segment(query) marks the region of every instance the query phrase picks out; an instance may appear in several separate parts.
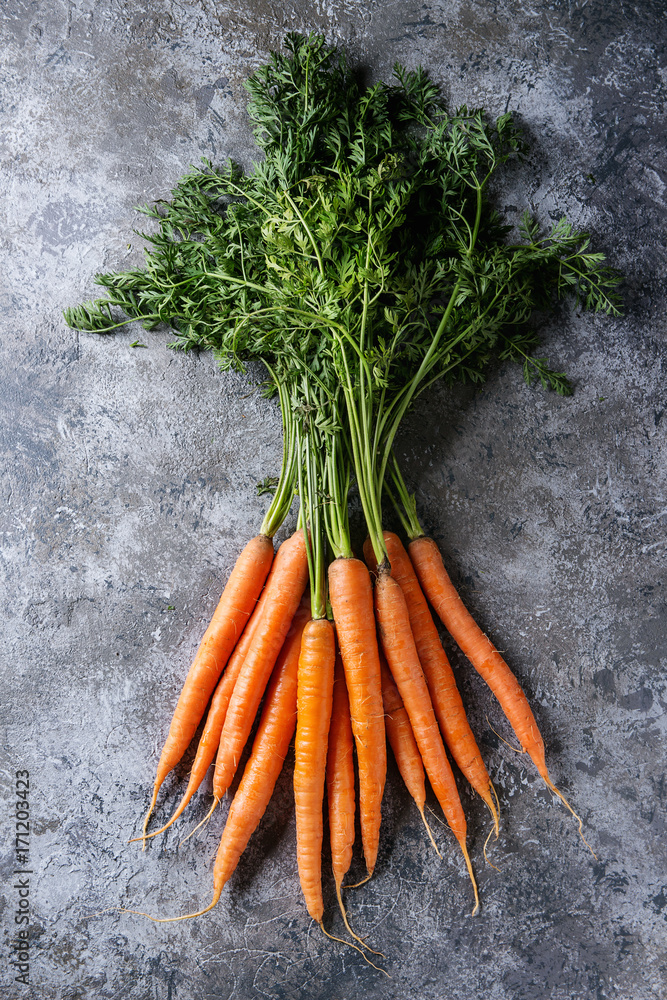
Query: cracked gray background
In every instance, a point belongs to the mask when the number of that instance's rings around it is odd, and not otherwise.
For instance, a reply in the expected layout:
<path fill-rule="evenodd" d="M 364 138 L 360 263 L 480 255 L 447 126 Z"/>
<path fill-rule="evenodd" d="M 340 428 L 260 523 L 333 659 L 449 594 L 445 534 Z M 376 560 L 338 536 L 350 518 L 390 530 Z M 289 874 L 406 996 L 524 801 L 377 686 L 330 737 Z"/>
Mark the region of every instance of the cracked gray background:
<path fill-rule="evenodd" d="M 664 574 L 667 545 L 665 340 L 665 5 L 585 2 L 293 2 L 176 0 L 5 0 L 0 10 L 3 59 L 0 68 L 2 575 L 3 632 L 0 707 L 2 867 L 0 982 L 10 1000 L 275 998 L 295 1000 L 574 1000 L 657 1000 L 667 994 L 667 875 L 665 833 L 666 628 Z M 428 67 L 451 102 L 515 109 L 533 144 L 529 162 L 508 171 L 496 195 L 512 222 L 527 205 L 545 223 L 565 212 L 625 274 L 625 315 L 617 321 L 564 309 L 544 327 L 545 350 L 577 383 L 571 400 L 524 387 L 518 368 L 498 368 L 481 391 L 435 389 L 408 419 L 399 447 L 422 514 L 467 602 L 515 669 L 535 708 L 553 778 L 581 813 L 597 861 L 586 851 L 574 822 L 510 746 L 508 725 L 481 680 L 451 651 L 462 692 L 500 798 L 503 825 L 485 866 L 482 851 L 489 824 L 483 805 L 462 788 L 483 906 L 476 919 L 459 851 L 433 816 L 445 858 L 438 860 L 391 762 L 379 862 L 372 882 L 348 896 L 354 927 L 386 954 L 387 979 L 351 950 L 324 939 L 300 902 L 288 766 L 269 809 L 216 910 L 195 922 L 155 925 L 140 917 L 100 910 L 120 904 L 168 916 L 207 902 L 220 819 L 179 850 L 179 840 L 208 807 L 203 794 L 180 823 L 143 854 L 126 840 L 138 831 L 179 685 L 242 541 L 254 534 L 265 509 L 253 486 L 279 466 L 279 415 L 242 377 L 217 373 L 211 357 L 173 355 L 164 334 L 131 327 L 109 338 L 75 333 L 64 326 L 62 309 L 94 294 L 94 273 L 141 263 L 133 206 L 165 196 L 191 162 L 254 158 L 242 83 L 289 31 L 316 28 L 346 45 L 371 78 L 387 78 L 395 61 Z M 22 768 L 31 775 L 31 985 L 16 984 L 10 960 L 14 925 L 14 773 Z M 183 787 L 185 764 L 165 785 L 158 816 L 167 818 Z M 341 932 L 330 879 L 325 886 L 329 928 Z"/>

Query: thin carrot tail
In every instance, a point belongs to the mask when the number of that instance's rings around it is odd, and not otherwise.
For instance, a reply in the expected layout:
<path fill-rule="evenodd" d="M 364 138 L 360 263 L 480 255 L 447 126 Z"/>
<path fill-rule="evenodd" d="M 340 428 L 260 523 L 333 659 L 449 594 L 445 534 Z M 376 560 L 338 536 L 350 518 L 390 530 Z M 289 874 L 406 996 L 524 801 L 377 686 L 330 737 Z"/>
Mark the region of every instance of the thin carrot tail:
<path fill-rule="evenodd" d="M 495 829 L 492 827 L 488 834 L 484 844 L 483 851 L 484 858 L 486 863 L 497 871 L 500 872 L 499 868 L 489 860 L 487 850 L 489 841 Z M 498 834 L 496 834 L 497 839 Z"/>
<path fill-rule="evenodd" d="M 193 785 L 191 789 L 189 784 L 176 810 L 166 824 L 159 829 L 148 834 L 144 831 L 141 836 L 129 839 L 127 843 L 132 843 L 141 840 L 144 845 L 145 850 L 145 841 L 165 832 L 183 812 L 191 799 L 196 789 Z"/>
<path fill-rule="evenodd" d="M 500 804 L 497 792 L 492 781 L 490 779 L 489 784 L 495 801 L 496 811 L 492 814 L 494 819 L 494 827 L 490 830 L 485 842 L 483 852 L 486 863 L 497 871 L 501 871 L 497 866 L 490 862 L 487 853 L 488 844 L 492 834 L 495 829 L 495 838 L 497 841 L 499 834 L 499 826 Z"/>
<path fill-rule="evenodd" d="M 372 876 L 373 872 L 369 872 L 363 879 L 356 883 L 343 886 L 342 888 L 348 889 L 355 889 L 360 887 L 368 882 Z"/>
<path fill-rule="evenodd" d="M 578 823 L 579 829 L 579 834 L 584 843 L 591 853 L 593 857 L 597 860 L 597 856 L 583 834 L 583 822 L 581 818 L 576 812 L 565 797 L 548 776 L 543 776 L 546 783 L 549 788 L 563 803 Z"/>
<path fill-rule="evenodd" d="M 145 816 L 142 828 L 142 834 L 140 838 L 135 839 L 142 839 L 142 852 L 146 849 L 147 829 L 150 818 L 154 810 L 157 800 L 160 784 L 156 781 L 154 787 L 152 799 L 147 812 Z"/>
<path fill-rule="evenodd" d="M 162 923 L 165 922 L 175 922 L 183 920 L 190 919 L 203 915 L 213 909 L 219 900 L 222 890 L 221 888 L 215 891 L 212 901 L 207 907 L 195 912 L 175 917 L 163 918 L 155 917 L 147 912 L 121 907 L 114 907 L 99 912 L 109 912 L 114 910 L 118 912 L 134 914 L 143 916 L 154 922 Z M 89 916 L 96 916 L 99 914 L 92 914 Z"/>
<path fill-rule="evenodd" d="M 498 820 L 500 813 L 500 804 L 496 789 L 492 781 L 490 781 L 490 786 L 494 797 L 498 815 Z M 499 824 L 496 830 L 496 840 L 499 834 Z"/>
<path fill-rule="evenodd" d="M 208 822 L 218 804 L 222 801 L 218 798 L 214 798 L 214 801 L 210 809 L 203 819 L 194 828 L 179 844 L 179 848 L 204 825 Z"/>
<path fill-rule="evenodd" d="M 475 915 L 478 911 L 480 906 L 478 889 L 472 866 L 466 844 L 464 839 L 458 841 L 463 854 L 470 879 L 473 887 L 475 899 L 475 905 L 472 911 L 471 915 Z"/>
<path fill-rule="evenodd" d="M 392 978 L 386 970 L 374 964 L 359 946 L 329 933 L 324 927 L 321 919 L 318 924 L 322 932 L 330 939 L 343 944 L 356 950 L 364 959 L 368 964 L 378 971 L 384 973 L 388 978 Z"/>
<path fill-rule="evenodd" d="M 488 795 L 482 796 L 483 800 L 489 809 L 493 822 L 493 829 L 495 832 L 496 840 L 499 835 L 499 805 L 497 795 L 494 787 L 491 781 L 489 781 L 489 788 L 492 790 L 486 793 Z M 492 798 L 491 791 L 494 793 Z"/>
<path fill-rule="evenodd" d="M 341 887 L 342 879 L 335 879 L 335 885 L 336 893 L 339 906 L 346 928 L 351 936 L 370 952 L 384 959 L 386 957 L 383 953 L 373 949 L 359 936 L 353 931 L 349 923 L 345 907 L 342 898 Z"/>
<path fill-rule="evenodd" d="M 156 917 L 144 911 L 140 911 L 124 907 L 110 907 L 100 911 L 87 915 L 84 919 L 89 919 L 110 912 L 117 912 L 126 913 L 143 916 L 154 922 L 160 923 L 167 922 L 175 922 L 183 920 L 190 919 L 203 915 L 213 909 L 219 900 L 222 893 L 223 883 L 215 888 L 213 897 L 211 902 L 207 907 L 195 912 L 175 917 L 163 918 Z"/>
<path fill-rule="evenodd" d="M 431 829 L 426 818 L 423 806 L 417 805 L 423 822 L 432 845 L 436 852 L 439 858 L 442 859 L 442 855 L 436 843 Z"/>

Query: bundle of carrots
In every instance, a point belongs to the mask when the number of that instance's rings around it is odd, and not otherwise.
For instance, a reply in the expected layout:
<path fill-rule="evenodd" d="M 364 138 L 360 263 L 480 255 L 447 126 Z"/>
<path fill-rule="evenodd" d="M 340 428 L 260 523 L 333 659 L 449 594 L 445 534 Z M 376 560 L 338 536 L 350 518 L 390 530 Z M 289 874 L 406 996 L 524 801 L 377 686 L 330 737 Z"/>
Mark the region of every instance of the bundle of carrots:
<path fill-rule="evenodd" d="M 212 348 L 223 370 L 261 361 L 268 374 L 267 395 L 277 395 L 284 424 L 283 465 L 260 533 L 241 552 L 186 679 L 161 757 L 141 840 L 163 831 L 182 814 L 215 759 L 212 812 L 229 789 L 263 701 L 249 759 L 230 807 L 214 870 L 214 906 L 266 808 L 296 729 L 294 785 L 299 875 L 309 915 L 322 924 L 323 800 L 327 791 L 334 883 L 344 917 L 340 888 L 353 858 L 356 784 L 363 854 L 369 877 L 377 862 L 388 737 L 402 775 L 423 817 L 426 774 L 464 857 L 477 900 L 477 889 L 466 845 L 466 821 L 447 752 L 487 805 L 498 830 L 498 803 L 428 604 L 496 696 L 522 746 L 554 793 L 536 720 L 514 674 L 462 604 L 434 542 L 424 534 L 392 449 L 401 420 L 418 395 L 439 378 L 481 381 L 492 361 L 518 360 L 528 383 L 535 379 L 563 395 L 570 391 L 567 379 L 531 353 L 538 342 L 529 318 L 567 295 L 595 311 L 618 312 L 617 276 L 564 219 L 542 236 L 537 223 L 525 214 L 516 239 L 488 201 L 490 180 L 509 158 L 524 155 L 523 141 L 509 113 L 492 122 L 479 110 L 448 110 L 426 73 L 395 67 L 396 83 L 363 88 L 342 54 L 319 37 L 293 35 L 249 81 L 249 110 L 264 159 L 248 174 L 235 165 L 195 168 L 178 184 L 171 201 L 143 211 L 157 220 L 144 269 L 97 276 L 107 297 L 65 312 L 69 324 L 103 334 L 137 318 L 149 328 L 165 322 L 175 331 L 177 349 Z M 185 795 L 167 824 L 149 835 L 147 828 L 164 779 L 182 758 L 209 706 Z M 352 550 L 347 501 L 351 488 L 358 491 L 368 534 L 362 562 Z M 297 496 L 300 506 L 298 530 L 274 552 L 272 541 Z M 383 502 L 392 504 L 409 540 L 408 550 L 383 524 Z"/>

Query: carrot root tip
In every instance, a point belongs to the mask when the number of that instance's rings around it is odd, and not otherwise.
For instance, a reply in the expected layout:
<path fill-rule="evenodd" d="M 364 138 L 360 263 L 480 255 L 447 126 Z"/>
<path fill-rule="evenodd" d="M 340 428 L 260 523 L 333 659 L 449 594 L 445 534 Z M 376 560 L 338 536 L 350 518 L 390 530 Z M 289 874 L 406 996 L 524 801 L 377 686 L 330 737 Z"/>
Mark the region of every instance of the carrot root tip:
<path fill-rule="evenodd" d="M 356 883 L 352 884 L 348 884 L 341 887 L 344 889 L 355 889 L 360 887 L 368 882 L 372 876 L 373 872 L 371 870 L 363 879 Z"/>
<path fill-rule="evenodd" d="M 579 834 L 584 843 L 595 859 L 597 860 L 597 856 L 583 834 L 583 822 L 581 818 L 576 812 L 563 794 L 553 783 L 547 775 L 543 775 L 545 782 L 549 788 L 563 803 L 568 810 L 577 821 L 579 829 Z"/>
<path fill-rule="evenodd" d="M 500 868 L 491 862 L 488 857 L 487 849 L 489 841 L 491 837 L 494 832 L 494 828 L 492 827 L 488 834 L 484 844 L 483 853 L 485 861 L 488 865 L 498 872 L 500 872 Z M 499 834 L 496 831 L 496 840 Z"/>
<path fill-rule="evenodd" d="M 418 808 L 423 822 L 432 845 L 438 856 L 442 861 L 442 855 L 436 843 L 431 829 L 425 816 L 424 807 Z"/>
<path fill-rule="evenodd" d="M 391 979 L 392 978 L 386 970 L 379 966 L 375 965 L 360 947 L 351 942 L 331 934 L 325 929 L 322 921 L 317 921 L 317 922 L 321 930 L 329 939 L 345 945 L 352 948 L 358 952 L 369 965 L 373 967 L 376 971 L 381 972 Z"/>
<path fill-rule="evenodd" d="M 471 914 L 473 917 L 477 914 L 480 908 L 480 903 L 477 883 L 475 878 L 467 848 L 464 841 L 459 843 L 464 857 L 469 876 L 471 880 L 474 892 L 475 900 L 475 904 Z"/>
<path fill-rule="evenodd" d="M 145 917 L 152 921 L 157 923 L 170 922 L 175 922 L 200 916 L 210 911 L 217 903 L 221 895 L 221 891 L 216 891 L 210 904 L 205 908 L 199 911 L 175 917 L 163 918 L 156 917 L 144 911 L 139 911 L 129 908 L 117 906 L 107 908 L 96 913 L 87 915 L 86 919 L 104 914 L 110 912 L 128 913 Z"/>
<path fill-rule="evenodd" d="M 144 844 L 144 850 L 145 848 L 145 841 L 155 837 L 166 831 L 171 826 L 184 810 L 188 800 L 182 801 L 182 802 L 166 824 L 159 829 L 148 834 L 143 832 L 141 836 L 132 838 L 127 841 L 128 844 L 141 840 Z"/>
<path fill-rule="evenodd" d="M 496 840 L 499 835 L 499 827 L 500 805 L 499 799 L 493 782 L 489 779 L 489 784 L 495 800 L 496 809 L 495 814 L 492 809 L 492 814 L 494 815 L 495 833 Z"/>
<path fill-rule="evenodd" d="M 145 816 L 142 828 L 142 836 L 136 839 L 142 839 L 142 851 L 145 851 L 146 847 L 147 829 L 149 821 L 156 804 L 160 785 L 156 783 L 154 787 L 152 799 L 147 812 Z"/>
<path fill-rule="evenodd" d="M 361 944 L 363 948 L 380 957 L 386 960 L 386 956 L 381 952 L 373 949 L 358 935 L 354 932 L 350 926 L 344 904 L 342 899 L 341 888 L 341 881 L 337 879 L 335 885 L 337 898 L 344 923 L 349 934 L 357 941 Z"/>
<path fill-rule="evenodd" d="M 213 804 L 205 816 L 194 828 L 179 844 L 179 848 L 203 826 L 207 824 L 217 806 L 221 800 L 215 797 Z"/>

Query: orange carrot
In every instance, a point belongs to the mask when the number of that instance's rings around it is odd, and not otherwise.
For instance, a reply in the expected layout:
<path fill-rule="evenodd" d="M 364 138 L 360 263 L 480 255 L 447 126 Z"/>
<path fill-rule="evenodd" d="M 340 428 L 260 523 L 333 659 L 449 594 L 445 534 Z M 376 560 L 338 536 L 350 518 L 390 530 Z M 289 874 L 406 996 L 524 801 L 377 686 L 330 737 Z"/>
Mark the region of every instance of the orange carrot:
<path fill-rule="evenodd" d="M 405 706 L 384 658 L 381 655 L 382 691 L 385 714 L 385 725 L 388 739 L 405 785 L 416 804 L 431 841 L 437 853 L 440 854 L 425 816 L 424 808 L 426 798 L 424 768 L 422 758 L 419 751 Z"/>
<path fill-rule="evenodd" d="M 335 663 L 332 714 L 329 735 L 326 773 L 332 869 L 338 903 L 346 927 L 350 935 L 369 951 L 378 955 L 383 954 L 373 949 L 351 929 L 342 897 L 343 880 L 351 865 L 355 835 L 355 801 L 354 742 L 351 724 L 349 703 L 341 654 L 338 650 Z"/>
<path fill-rule="evenodd" d="M 237 866 L 239 859 L 267 806 L 284 762 L 296 725 L 298 666 L 303 632 L 309 613 L 309 600 L 297 612 L 276 664 L 266 693 L 264 706 L 250 756 L 230 808 L 217 855 L 214 870 L 214 893 L 218 898 L 225 884 Z"/>
<path fill-rule="evenodd" d="M 265 603 L 264 591 L 253 614 L 229 660 L 225 671 L 219 681 L 212 698 L 203 732 L 200 739 L 186 790 L 176 811 L 169 821 L 168 826 L 182 813 L 192 796 L 201 784 L 210 765 L 214 760 L 218 750 L 222 729 L 233 690 L 248 651 Z"/>
<path fill-rule="evenodd" d="M 330 601 L 333 611 L 339 645 L 343 661 L 350 704 L 352 728 L 356 743 L 359 779 L 359 800 L 362 841 L 366 864 L 369 875 L 373 872 L 377 858 L 381 817 L 381 805 L 386 774 L 386 749 L 378 647 L 370 575 L 364 563 L 354 558 L 338 558 L 330 564 L 328 572 Z"/>
<path fill-rule="evenodd" d="M 221 799 L 231 784 L 251 729 L 268 680 L 306 586 L 308 569 L 303 533 L 299 529 L 281 545 L 276 555 L 274 571 L 266 589 L 266 605 L 258 622 L 249 651 L 242 666 L 229 703 L 223 727 L 215 766 L 213 787 L 215 804 Z"/>
<path fill-rule="evenodd" d="M 409 554 L 424 592 L 445 626 L 466 656 L 493 692 L 519 740 L 523 751 L 528 753 L 546 784 L 562 801 L 578 822 L 580 835 L 593 854 L 584 836 L 582 820 L 550 779 L 546 763 L 544 743 L 526 696 L 513 673 L 501 655 L 476 623 L 464 605 L 447 573 L 437 546 L 431 538 L 420 536 L 409 544 Z"/>
<path fill-rule="evenodd" d="M 498 813 L 491 792 L 491 781 L 468 721 L 455 678 L 410 559 L 399 537 L 391 532 L 384 532 L 384 539 L 391 567 L 391 575 L 400 585 L 406 600 L 412 632 L 422 668 L 427 682 L 435 714 L 447 746 L 463 774 L 483 799 L 492 814 L 497 834 L 498 828 Z M 368 540 L 364 547 L 366 562 L 373 568 L 374 558 L 372 546 Z"/>
<path fill-rule="evenodd" d="M 124 909 L 124 912 L 138 913 L 156 922 L 172 922 L 199 916 L 211 910 L 219 900 L 225 885 L 235 870 L 249 840 L 264 814 L 283 766 L 296 725 L 297 691 L 297 676 L 302 634 L 309 612 L 309 601 L 304 613 L 298 612 L 292 627 L 278 657 L 267 689 L 263 708 L 250 756 L 230 808 L 217 853 L 213 875 L 213 899 L 207 907 L 199 911 L 173 918 L 156 918 L 144 912 Z"/>
<path fill-rule="evenodd" d="M 323 914 L 321 874 L 321 860 L 323 829 L 323 795 L 326 771 L 327 747 L 332 706 L 335 653 L 335 636 L 332 623 L 326 619 L 313 619 L 304 627 L 298 670 L 297 721 L 295 748 L 294 785 L 298 867 L 301 886 L 309 915 L 321 925 Z"/>
<path fill-rule="evenodd" d="M 527 751 L 545 782 L 550 783 L 545 758 L 544 744 L 528 701 L 516 678 L 505 661 L 468 612 L 446 572 L 439 550 L 432 539 L 423 536 L 410 543 L 409 553 L 424 592 L 445 626 L 466 656 L 494 693 L 520 741 L 523 750 Z"/>
<path fill-rule="evenodd" d="M 355 785 L 352 732 L 349 703 L 342 660 L 339 652 L 335 663 L 332 712 L 329 739 L 326 775 L 332 867 L 337 894 L 342 909 L 340 892 L 343 880 L 351 865 L 355 835 Z"/>
<path fill-rule="evenodd" d="M 479 904 L 476 884 L 466 845 L 467 826 L 454 777 L 444 747 L 411 631 L 406 601 L 400 586 L 387 570 L 380 570 L 375 589 L 375 607 L 379 630 L 385 655 L 409 717 L 413 732 L 431 785 L 463 853 L 475 893 L 475 912 Z"/>
<path fill-rule="evenodd" d="M 239 556 L 223 592 L 211 622 L 206 631 L 190 668 L 177 703 L 158 765 L 151 802 L 143 824 L 144 833 L 157 800 L 159 790 L 166 777 L 180 760 L 194 735 L 216 683 L 254 608 L 268 574 L 273 558 L 273 543 L 271 538 L 261 534 L 248 542 Z"/>
<path fill-rule="evenodd" d="M 266 589 L 262 594 L 250 620 L 228 662 L 227 667 L 219 681 L 212 698 L 204 729 L 202 733 L 185 792 L 177 808 L 167 823 L 160 829 L 151 833 L 148 837 L 154 837 L 167 830 L 182 813 L 202 782 L 210 765 L 215 759 L 228 706 L 235 684 L 252 641 L 253 635 L 266 600 Z M 302 628 L 309 614 L 309 603 L 305 603 L 304 610 L 299 618 L 300 608 L 296 613 L 286 640 L 286 645 L 293 631 L 300 623 Z"/>

